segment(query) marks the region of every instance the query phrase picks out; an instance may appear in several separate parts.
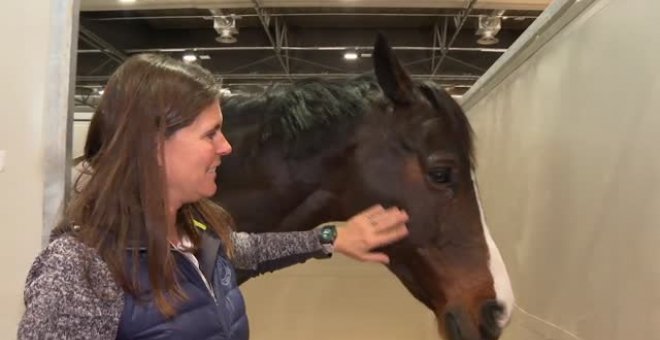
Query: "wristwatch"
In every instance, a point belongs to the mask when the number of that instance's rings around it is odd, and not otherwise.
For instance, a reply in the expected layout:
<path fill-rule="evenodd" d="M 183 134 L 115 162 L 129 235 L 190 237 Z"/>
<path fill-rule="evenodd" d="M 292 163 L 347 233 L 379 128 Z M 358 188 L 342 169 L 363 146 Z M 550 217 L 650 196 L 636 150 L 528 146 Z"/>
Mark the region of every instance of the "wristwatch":
<path fill-rule="evenodd" d="M 334 251 L 334 243 L 336 239 L 337 235 L 337 230 L 335 224 L 327 224 L 319 227 L 318 232 L 319 241 L 323 249 L 324 256 L 328 258 L 331 257 Z"/>
<path fill-rule="evenodd" d="M 329 244 L 334 246 L 334 242 L 337 236 L 337 230 L 335 225 L 329 224 L 330 225 L 325 225 L 320 228 L 319 237 L 320 243 L 325 245 Z"/>

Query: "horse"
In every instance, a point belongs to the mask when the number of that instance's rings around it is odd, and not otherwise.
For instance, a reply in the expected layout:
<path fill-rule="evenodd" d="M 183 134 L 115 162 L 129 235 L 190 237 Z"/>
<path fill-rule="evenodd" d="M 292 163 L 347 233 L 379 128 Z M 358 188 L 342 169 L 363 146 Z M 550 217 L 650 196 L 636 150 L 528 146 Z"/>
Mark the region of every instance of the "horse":
<path fill-rule="evenodd" d="M 440 335 L 453 340 L 498 339 L 511 316 L 513 296 L 506 268 L 485 222 L 474 175 L 472 132 L 468 120 L 458 104 L 442 88 L 431 83 L 415 83 L 402 66 L 384 37 L 378 36 L 372 54 L 375 77 L 360 77 L 347 81 L 307 80 L 287 85 L 276 85 L 257 95 L 236 95 L 221 99 L 224 115 L 224 130 L 236 151 L 225 158 L 216 178 L 220 189 L 213 199 L 231 212 L 240 231 L 252 232 L 295 231 L 309 229 L 323 222 L 346 219 L 374 204 L 400 207 L 409 213 L 409 237 L 382 249 L 390 258 L 388 269 L 399 279 L 412 295 L 435 314 Z"/>

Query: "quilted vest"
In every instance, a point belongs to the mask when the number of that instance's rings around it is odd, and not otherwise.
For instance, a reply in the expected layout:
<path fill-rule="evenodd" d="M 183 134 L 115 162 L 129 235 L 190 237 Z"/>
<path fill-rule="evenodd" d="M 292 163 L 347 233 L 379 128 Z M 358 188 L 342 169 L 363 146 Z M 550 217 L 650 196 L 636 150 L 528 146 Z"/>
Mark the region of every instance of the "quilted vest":
<path fill-rule="evenodd" d="M 146 251 L 140 252 L 138 275 L 138 280 L 141 293 L 138 298 L 125 293 L 124 306 L 120 320 L 117 339 L 184 339 L 245 340 L 249 339 L 249 329 L 243 296 L 238 288 L 234 268 L 226 256 L 220 240 L 209 232 L 203 232 L 200 250 L 196 257 L 199 262 L 199 271 L 195 264 L 183 254 L 176 250 L 172 250 L 177 266 L 177 279 L 187 299 L 175 306 L 177 312 L 173 318 L 166 318 L 158 310 L 153 299 L 146 260 Z M 205 283 L 202 275 L 207 279 Z"/>

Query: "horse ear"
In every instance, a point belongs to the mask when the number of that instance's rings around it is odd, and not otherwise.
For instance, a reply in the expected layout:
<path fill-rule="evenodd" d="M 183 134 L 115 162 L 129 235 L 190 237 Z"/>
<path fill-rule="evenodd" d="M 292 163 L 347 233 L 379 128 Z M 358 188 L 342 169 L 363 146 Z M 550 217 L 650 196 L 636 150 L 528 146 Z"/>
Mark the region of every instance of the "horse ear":
<path fill-rule="evenodd" d="M 410 104 L 413 100 L 413 81 L 401 65 L 398 59 L 394 54 L 387 40 L 382 34 L 378 34 L 374 47 L 373 58 L 375 74 L 379 84 L 387 97 L 397 104 Z"/>

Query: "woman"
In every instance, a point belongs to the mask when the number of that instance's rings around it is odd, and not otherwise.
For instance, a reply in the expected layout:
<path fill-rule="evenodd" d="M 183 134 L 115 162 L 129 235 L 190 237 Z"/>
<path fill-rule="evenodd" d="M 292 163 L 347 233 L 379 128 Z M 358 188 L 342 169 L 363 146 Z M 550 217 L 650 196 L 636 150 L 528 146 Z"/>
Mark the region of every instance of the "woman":
<path fill-rule="evenodd" d="M 324 227 L 305 232 L 254 235 L 233 232 L 231 218 L 223 209 L 208 200 L 216 191 L 216 169 L 232 149 L 221 129 L 223 119 L 218 100 L 219 89 L 210 73 L 198 66 L 155 55 L 138 55 L 128 59 L 109 80 L 89 131 L 84 153 L 89 166 L 88 176 L 69 206 L 62 221 L 54 230 L 51 243 L 36 259 L 28 275 L 25 291 L 26 310 L 19 326 L 18 339 L 56 338 L 61 339 L 248 339 L 249 334 L 243 299 L 237 286 L 235 268 L 256 275 L 316 257 L 329 257 L 334 250 L 359 260 L 387 263 L 387 256 L 370 250 L 397 241 L 407 235 L 405 212 L 376 206 L 348 220 L 344 228 Z"/>

